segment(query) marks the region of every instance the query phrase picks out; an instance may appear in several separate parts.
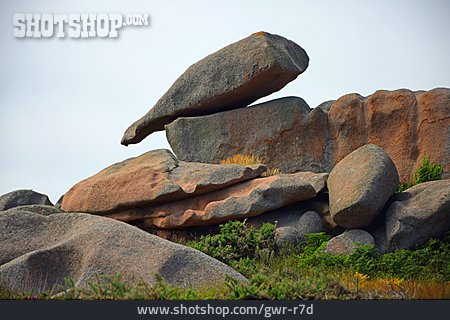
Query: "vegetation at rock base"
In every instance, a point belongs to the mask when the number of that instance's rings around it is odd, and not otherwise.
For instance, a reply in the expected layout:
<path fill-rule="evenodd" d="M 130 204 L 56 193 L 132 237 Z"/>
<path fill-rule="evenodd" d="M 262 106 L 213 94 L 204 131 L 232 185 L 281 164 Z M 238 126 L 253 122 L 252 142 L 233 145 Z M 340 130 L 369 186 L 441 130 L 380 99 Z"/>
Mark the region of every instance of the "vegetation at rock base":
<path fill-rule="evenodd" d="M 410 182 L 409 183 L 399 184 L 397 192 L 402 192 L 411 187 L 424 182 L 439 180 L 442 178 L 443 171 L 443 167 L 439 164 L 435 164 L 429 161 L 429 159 L 425 156 L 422 160 L 421 166 L 419 168 L 414 174 Z"/>
<path fill-rule="evenodd" d="M 269 223 L 265 224 L 258 230 L 252 226 L 247 226 L 243 221 L 231 221 L 219 226 L 219 233 L 214 235 L 202 235 L 199 241 L 188 241 L 186 245 L 199 250 L 218 260 L 230 265 L 242 259 L 248 258 L 253 259 L 265 252 L 271 253 L 276 249 L 275 226 Z"/>
<path fill-rule="evenodd" d="M 222 164 L 236 164 L 245 165 L 264 164 L 265 162 L 263 159 L 253 154 L 245 155 L 240 154 L 236 154 L 220 162 Z M 267 168 L 266 172 L 265 172 L 260 176 L 264 177 L 276 175 L 278 175 L 282 173 L 280 169 L 276 168 Z"/>
<path fill-rule="evenodd" d="M 200 250 L 230 265 L 249 279 L 249 283 L 241 283 L 228 277 L 223 286 L 199 289 L 175 287 L 167 284 L 159 276 L 155 285 L 151 286 L 143 282 L 133 285 L 124 284 L 119 274 L 113 277 L 99 277 L 86 288 L 76 288 L 72 280 L 66 279 L 62 292 L 54 297 L 49 291 L 36 296 L 28 295 L 17 295 L 0 290 L 0 299 L 162 299 L 192 300 L 203 299 L 450 299 L 450 232 L 440 239 L 434 239 L 415 250 L 401 250 L 393 253 L 381 254 L 372 246 L 360 247 L 352 254 L 347 256 L 326 254 L 323 249 L 330 237 L 324 233 L 310 234 L 304 242 L 297 246 L 276 251 L 275 246 L 275 230 L 273 225 L 265 224 L 258 230 L 244 222 L 234 221 L 221 226 L 219 234 L 203 236 L 196 242 L 190 242 L 186 244 Z"/>

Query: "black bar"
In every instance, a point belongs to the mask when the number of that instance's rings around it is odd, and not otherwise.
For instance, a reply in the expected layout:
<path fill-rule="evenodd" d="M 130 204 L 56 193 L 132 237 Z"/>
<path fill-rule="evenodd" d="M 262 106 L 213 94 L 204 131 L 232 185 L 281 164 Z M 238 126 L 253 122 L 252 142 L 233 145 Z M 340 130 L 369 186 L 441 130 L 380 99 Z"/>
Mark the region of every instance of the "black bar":
<path fill-rule="evenodd" d="M 71 319 L 141 319 L 255 319 L 324 319 L 367 320 L 372 319 L 381 320 L 396 319 L 436 319 L 445 317 L 450 309 L 450 300 L 438 301 L 434 300 L 420 301 L 396 300 L 372 301 L 266 301 L 262 300 L 252 301 L 151 301 L 62 301 L 58 300 L 36 301 L 10 301 L 2 300 L 0 304 L 0 319 L 62 319 L 66 320 Z M 138 307 L 141 313 L 146 312 L 147 314 L 138 314 Z M 148 314 L 149 310 L 158 314 Z M 169 312 L 165 316 L 160 312 Z M 248 314 L 239 314 L 244 312 Z"/>

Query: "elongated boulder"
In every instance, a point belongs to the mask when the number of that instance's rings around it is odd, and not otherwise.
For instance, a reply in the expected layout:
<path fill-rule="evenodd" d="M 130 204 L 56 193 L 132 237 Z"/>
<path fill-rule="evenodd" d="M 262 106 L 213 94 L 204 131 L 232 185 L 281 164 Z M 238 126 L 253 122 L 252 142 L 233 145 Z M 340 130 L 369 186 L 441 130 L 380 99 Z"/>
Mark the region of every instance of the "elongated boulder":
<path fill-rule="evenodd" d="M 416 246 L 422 244 L 431 238 L 440 236 L 445 232 L 450 230 L 450 180 L 441 180 L 423 183 L 410 188 L 405 191 L 394 196 L 385 216 L 385 233 L 386 237 L 385 246 L 383 251 L 393 251 L 401 249 L 412 249 Z"/>
<path fill-rule="evenodd" d="M 227 187 L 233 184 L 257 177 L 267 169 L 262 165 L 243 166 L 239 165 L 226 165 L 195 163 L 189 163 L 177 160 L 169 150 L 160 149 L 148 152 L 138 157 L 129 159 L 113 165 L 86 179 L 76 184 L 64 195 L 61 208 L 69 212 L 83 212 L 101 214 L 125 208 L 147 205 L 182 199 L 202 194 Z"/>
<path fill-rule="evenodd" d="M 337 225 L 348 228 L 359 228 L 368 226 L 372 221 L 381 211 L 391 196 L 396 192 L 399 182 L 397 170 L 393 162 L 385 151 L 376 145 L 368 144 L 359 148 L 348 155 L 335 166 L 331 172 L 328 179 L 328 186 L 330 202 L 330 211 L 332 219 Z"/>
<path fill-rule="evenodd" d="M 302 99 L 294 97 L 283 98 L 248 107 L 200 117 L 181 117 L 165 127 L 167 138 L 174 152 L 180 160 L 213 163 L 217 163 L 235 154 L 253 154 L 264 159 L 266 166 L 280 168 L 284 174 L 301 171 L 329 172 L 337 163 L 354 150 L 368 143 L 375 144 L 383 148 L 395 163 L 402 183 L 409 182 L 413 173 L 419 168 L 423 157 L 427 156 L 431 162 L 441 164 L 444 168 L 444 177 L 450 177 L 450 88 L 437 88 L 432 90 L 415 92 L 404 89 L 392 91 L 380 90 L 367 97 L 363 97 L 357 94 L 348 94 L 335 101 L 328 101 L 311 110 Z"/>
<path fill-rule="evenodd" d="M 30 190 L 22 189 L 24 190 L 18 190 L 10 192 L 1 196 L 0 197 L 0 211 L 6 210 L 12 208 L 20 206 L 29 205 L 52 205 L 47 195 L 46 195 Z"/>
<path fill-rule="evenodd" d="M 89 281 L 95 281 L 97 275 L 112 276 L 119 272 L 124 282 L 132 284 L 142 280 L 153 286 L 156 282 L 155 276 L 159 274 L 169 284 L 186 287 L 191 285 L 196 288 L 213 285 L 220 286 L 227 275 L 240 281 L 245 281 L 244 277 L 226 265 L 196 250 L 157 237 L 124 223 L 103 217 L 79 213 L 61 213 L 48 216 L 13 209 L 8 211 L 0 212 L 0 288 L 17 293 L 28 293 L 35 294 L 51 289 L 55 294 L 66 277 L 72 278 L 77 287 L 86 287 Z"/>
<path fill-rule="evenodd" d="M 246 38 L 227 46 L 192 65 L 179 77 L 166 93 L 162 96 L 148 113 L 129 127 L 124 134 L 121 143 L 125 145 L 138 143 L 153 132 L 163 130 L 165 125 L 182 116 L 195 116 L 209 114 L 231 109 L 244 107 L 261 98 L 281 89 L 288 83 L 293 80 L 307 68 L 309 59 L 305 51 L 295 43 L 280 36 L 264 32 L 257 32 Z"/>
<path fill-rule="evenodd" d="M 336 227 L 336 224 L 331 225 L 332 220 L 329 216 L 328 203 L 328 196 L 325 192 L 321 192 L 313 198 L 308 200 L 297 202 L 291 205 L 285 206 L 275 210 L 263 213 L 257 216 L 245 218 L 246 223 L 257 228 L 261 227 L 264 222 L 272 223 L 276 225 L 276 242 L 279 247 L 283 247 L 286 243 L 290 244 L 294 244 L 303 240 L 308 233 L 326 231 L 333 234 L 339 234 L 343 232 L 340 227 Z M 219 225 L 213 225 L 183 228 L 184 229 L 159 229 L 154 226 L 146 224 L 145 219 L 142 221 L 137 220 L 129 222 L 146 231 L 166 239 L 177 242 L 197 239 L 203 235 L 214 234 L 218 232 Z M 308 215 L 304 215 L 307 211 Z"/>
<path fill-rule="evenodd" d="M 132 221 L 139 220 L 140 227 L 145 228 L 177 229 L 182 228 L 218 224 L 233 220 L 248 218 L 297 202 L 313 198 L 316 194 L 314 187 L 300 174 L 285 174 L 254 179 L 234 185 L 225 189 L 187 199 L 150 207 L 135 208 L 114 213 L 107 215 L 112 218 L 124 221 Z"/>

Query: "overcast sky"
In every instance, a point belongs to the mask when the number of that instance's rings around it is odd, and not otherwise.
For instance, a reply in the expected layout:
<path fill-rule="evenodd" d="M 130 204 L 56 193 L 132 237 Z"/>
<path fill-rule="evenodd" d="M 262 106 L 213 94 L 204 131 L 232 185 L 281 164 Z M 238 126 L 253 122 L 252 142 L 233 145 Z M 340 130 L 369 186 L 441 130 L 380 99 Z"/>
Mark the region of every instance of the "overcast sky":
<path fill-rule="evenodd" d="M 310 58 L 309 68 L 294 81 L 278 92 L 257 102 L 293 95 L 303 97 L 311 107 L 352 92 L 368 95 L 379 89 L 408 88 L 414 90 L 450 87 L 450 1 L 360 1 L 241 1 L 92 1 L 2 1 L 0 12 L 0 195 L 16 189 L 32 189 L 49 195 L 53 203 L 75 183 L 114 163 L 153 149 L 169 147 L 163 132 L 154 133 L 138 145 L 122 146 L 120 140 L 125 129 L 148 110 L 186 68 L 206 55 L 257 31 L 265 31 L 281 35 L 296 42 L 306 50 Z M 13 37 L 13 13 L 149 13 L 151 26 L 125 27 L 119 30 L 119 38 L 74 39 L 70 38 L 22 39 Z"/>

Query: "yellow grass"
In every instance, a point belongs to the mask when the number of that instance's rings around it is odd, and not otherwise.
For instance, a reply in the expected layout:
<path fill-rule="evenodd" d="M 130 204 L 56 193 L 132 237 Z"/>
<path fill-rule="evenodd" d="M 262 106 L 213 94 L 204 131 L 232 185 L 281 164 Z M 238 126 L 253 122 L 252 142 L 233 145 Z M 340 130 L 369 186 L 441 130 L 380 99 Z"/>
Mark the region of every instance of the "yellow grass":
<path fill-rule="evenodd" d="M 450 299 L 450 281 L 418 280 L 406 280 L 395 278 L 385 279 L 381 278 L 373 279 L 366 275 L 357 272 L 352 276 L 343 277 L 342 285 L 350 290 L 361 291 L 367 293 L 387 297 L 397 297 L 401 299 Z"/>
<path fill-rule="evenodd" d="M 261 158 L 253 154 L 246 155 L 240 154 L 236 154 L 224 160 L 221 160 L 220 164 L 236 164 L 243 165 L 247 166 L 257 164 L 264 164 L 265 161 Z M 281 170 L 277 168 L 268 168 L 261 176 L 265 177 L 270 176 L 282 174 Z"/>
<path fill-rule="evenodd" d="M 234 164 L 247 165 L 245 166 L 256 164 L 262 164 L 265 162 L 260 158 L 258 157 L 253 154 L 249 155 L 236 154 L 226 159 L 221 161 L 221 164 Z"/>
<path fill-rule="evenodd" d="M 272 176 L 282 174 L 281 170 L 277 168 L 269 168 L 261 175 L 264 176 Z"/>

